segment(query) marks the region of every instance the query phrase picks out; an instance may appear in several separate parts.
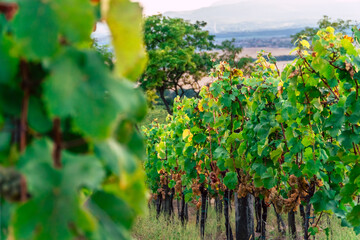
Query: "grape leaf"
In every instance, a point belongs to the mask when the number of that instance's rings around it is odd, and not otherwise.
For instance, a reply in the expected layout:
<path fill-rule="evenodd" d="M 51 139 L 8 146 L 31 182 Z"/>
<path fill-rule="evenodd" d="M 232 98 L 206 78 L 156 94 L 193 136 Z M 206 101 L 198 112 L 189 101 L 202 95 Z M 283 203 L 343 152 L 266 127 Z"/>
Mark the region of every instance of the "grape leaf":
<path fill-rule="evenodd" d="M 97 143 L 95 146 L 95 152 L 98 157 L 103 160 L 106 166 L 108 166 L 108 170 L 112 173 L 118 176 L 125 173 L 130 174 L 134 173 L 137 167 L 136 163 L 136 159 L 123 147 L 111 139 L 110 139 L 105 142 Z"/>
<path fill-rule="evenodd" d="M 225 178 L 224 176 L 224 180 L 223 180 L 225 185 L 230 189 L 235 189 L 238 183 L 237 174 L 236 172 L 227 172 Z"/>
<path fill-rule="evenodd" d="M 360 205 L 356 205 L 347 216 L 347 220 L 354 226 L 360 226 Z"/>
<path fill-rule="evenodd" d="M 21 56 L 23 56 L 30 60 L 38 60 L 44 57 L 48 57 L 53 56 L 59 47 L 58 36 L 58 30 L 59 30 L 54 12 L 51 8 L 49 1 L 31 0 L 19 2 L 19 10 L 14 19 L 12 24 L 18 50 Z"/>
<path fill-rule="evenodd" d="M 53 115 L 63 117 L 72 116 L 74 125 L 77 129 L 91 138 L 104 139 L 110 136 L 114 130 L 114 126 L 118 120 L 118 112 L 126 116 L 143 106 L 138 101 L 134 88 L 125 81 L 120 81 L 112 77 L 100 58 L 96 53 L 88 51 L 78 51 L 71 49 L 56 60 L 50 68 L 52 75 L 43 83 L 44 89 L 44 97 L 47 104 L 48 111 Z M 97 121 L 89 121 L 89 118 L 97 119 Z"/>
<path fill-rule="evenodd" d="M 62 157 L 63 165 L 62 170 L 56 169 L 52 166 L 52 144 L 49 140 L 41 139 L 32 143 L 21 158 L 18 165 L 19 170 L 25 175 L 31 196 L 31 199 L 16 208 L 13 221 L 14 229 L 14 234 L 17 239 L 72 239 L 76 236 L 81 236 L 87 232 L 93 231 L 96 225 L 95 219 L 84 209 L 83 205 L 78 196 L 78 189 L 85 186 L 94 189 L 101 183 L 104 175 L 100 162 L 94 157 L 90 155 L 86 156 L 77 156 L 64 152 Z M 79 231 L 72 231 L 74 227 Z"/>
<path fill-rule="evenodd" d="M 89 0 L 76 0 L 78 1 L 70 0 L 51 0 L 52 8 L 55 13 L 57 18 L 57 22 L 59 26 L 59 30 L 63 35 L 65 37 L 65 41 L 68 41 L 72 43 L 80 43 L 84 41 L 90 41 L 90 35 L 92 31 L 95 24 L 94 10 L 91 5 Z M 73 21 L 68 21 L 69 18 Z"/>
<path fill-rule="evenodd" d="M 98 191 L 93 194 L 90 199 L 89 203 L 87 204 L 90 210 L 99 220 L 99 233 L 102 239 L 130 239 L 129 233 L 125 230 L 129 230 L 135 218 L 135 212 L 131 210 L 127 204 L 121 199 L 115 196 L 110 194 L 103 191 Z"/>
<path fill-rule="evenodd" d="M 206 140 L 206 135 L 205 135 L 201 133 L 200 134 L 196 134 L 193 138 L 193 140 L 197 143 L 204 143 Z"/>
<path fill-rule="evenodd" d="M 13 57 L 10 53 L 10 49 L 12 49 L 13 45 L 9 39 L 4 36 L 0 38 L 0 67 L 1 65 L 0 72 L 0 83 L 6 83 L 12 80 L 13 76 L 14 78 L 17 72 L 17 68 L 19 60 L 18 59 Z"/>
<path fill-rule="evenodd" d="M 45 133 L 52 129 L 53 124 L 52 123 L 51 119 L 48 117 L 46 112 L 44 108 L 44 105 L 40 99 L 34 97 L 30 97 L 29 103 L 28 120 L 29 127 L 36 131 L 40 133 Z"/>
<path fill-rule="evenodd" d="M 106 21 L 112 34 L 112 41 L 115 51 L 116 59 L 115 70 L 119 77 L 126 77 L 135 81 L 143 71 L 147 60 L 143 40 L 142 20 L 141 9 L 138 3 L 134 3 L 127 0 L 111 0 L 107 1 L 102 1 L 102 14 Z"/>

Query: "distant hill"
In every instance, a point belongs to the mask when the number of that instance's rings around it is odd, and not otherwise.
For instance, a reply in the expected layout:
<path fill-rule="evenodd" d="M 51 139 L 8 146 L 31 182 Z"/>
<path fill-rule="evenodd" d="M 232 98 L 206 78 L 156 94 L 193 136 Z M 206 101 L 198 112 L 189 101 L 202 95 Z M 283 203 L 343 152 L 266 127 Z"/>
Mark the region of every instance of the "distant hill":
<path fill-rule="evenodd" d="M 193 21 L 200 20 L 208 22 L 207 30 L 214 33 L 252 31 L 301 28 L 307 26 L 315 26 L 317 22 L 323 15 L 327 15 L 334 19 L 345 19 L 360 20 L 360 16 L 359 12 L 360 6 L 360 0 L 269 0 L 225 0 L 214 3 L 212 6 L 191 11 L 175 12 L 167 12 L 163 14 L 172 17 L 179 17 Z"/>

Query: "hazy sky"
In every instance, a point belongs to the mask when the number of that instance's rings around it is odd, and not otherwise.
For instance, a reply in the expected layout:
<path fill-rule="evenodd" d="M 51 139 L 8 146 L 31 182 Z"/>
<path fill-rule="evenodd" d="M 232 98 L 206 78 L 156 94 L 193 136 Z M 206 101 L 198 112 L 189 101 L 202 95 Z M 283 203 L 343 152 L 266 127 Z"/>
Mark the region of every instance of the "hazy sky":
<path fill-rule="evenodd" d="M 141 4 L 144 8 L 144 12 L 146 15 L 150 15 L 155 14 L 159 12 L 162 13 L 166 11 L 180 11 L 197 9 L 203 7 L 210 6 L 212 3 L 220 1 L 218 0 L 132 0 L 135 2 L 140 2 Z"/>
<path fill-rule="evenodd" d="M 135 2 L 140 2 L 144 9 L 144 13 L 147 15 L 151 15 L 168 11 L 177 11 L 192 10 L 200 8 L 209 6 L 216 2 L 240 2 L 245 0 L 187 0 L 132 0 Z M 311 0 L 314 1 L 322 1 L 325 3 L 328 1 L 338 2 L 344 4 L 351 2 L 360 1 L 360 0 Z M 298 0 L 286 0 L 289 1 L 300 1 Z M 326 7 L 326 4 L 323 6 Z"/>

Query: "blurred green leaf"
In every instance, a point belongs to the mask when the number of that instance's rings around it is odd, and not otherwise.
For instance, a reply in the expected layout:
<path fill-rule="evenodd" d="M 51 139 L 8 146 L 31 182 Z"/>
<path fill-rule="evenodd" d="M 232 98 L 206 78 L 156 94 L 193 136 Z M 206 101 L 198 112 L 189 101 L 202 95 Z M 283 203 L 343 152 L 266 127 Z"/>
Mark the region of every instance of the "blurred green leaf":
<path fill-rule="evenodd" d="M 103 12 L 103 16 L 106 20 L 112 34 L 112 41 L 115 51 L 116 61 L 115 66 L 115 70 L 119 77 L 126 77 L 134 81 L 142 74 L 146 64 L 147 59 L 143 42 L 143 31 L 142 27 L 143 23 L 141 9 L 138 3 L 135 3 L 128 0 L 110 0 L 104 2 Z"/>

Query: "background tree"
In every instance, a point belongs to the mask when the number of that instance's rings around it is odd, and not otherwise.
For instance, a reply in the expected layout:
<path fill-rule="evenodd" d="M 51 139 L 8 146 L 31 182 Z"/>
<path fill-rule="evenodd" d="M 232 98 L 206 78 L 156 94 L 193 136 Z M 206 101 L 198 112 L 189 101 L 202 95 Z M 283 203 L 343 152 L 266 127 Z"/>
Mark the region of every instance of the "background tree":
<path fill-rule="evenodd" d="M 112 70 L 114 67 L 114 55 L 109 45 L 103 45 L 99 44 L 95 39 L 92 44 L 92 48 L 98 52 L 103 59 L 106 65 Z"/>
<path fill-rule="evenodd" d="M 323 18 L 318 21 L 318 27 L 313 28 L 311 27 L 307 27 L 299 32 L 293 35 L 291 35 L 291 42 L 293 43 L 300 38 L 304 38 L 305 35 L 307 40 L 311 40 L 316 34 L 320 29 L 324 29 L 328 27 L 330 27 L 334 28 L 336 32 L 340 32 L 344 34 L 345 34 L 347 30 L 350 31 L 351 27 L 351 26 L 355 24 L 350 20 L 346 20 L 338 19 L 334 21 L 328 16 L 324 15 Z"/>
<path fill-rule="evenodd" d="M 144 27 L 145 35 L 145 43 L 149 58 L 148 65 L 145 72 L 140 79 L 141 87 L 145 90 L 156 90 L 164 104 L 168 112 L 171 113 L 170 103 L 165 99 L 165 90 L 174 90 L 175 94 L 180 96 L 184 95 L 184 86 L 191 86 L 195 89 L 198 88 L 198 81 L 207 74 L 210 69 L 212 64 L 211 60 L 212 54 L 204 51 L 212 50 L 215 47 L 214 42 L 214 36 L 210 35 L 208 31 L 203 30 L 206 24 L 205 22 L 201 22 L 191 23 L 185 20 L 178 18 L 171 18 L 160 15 L 155 15 L 146 18 Z"/>
<path fill-rule="evenodd" d="M 245 74 L 250 74 L 252 70 L 252 68 L 251 64 L 254 60 L 250 57 L 243 57 L 239 58 L 239 54 L 242 52 L 243 48 L 241 47 L 237 47 L 235 44 L 236 39 L 232 38 L 231 40 L 226 40 L 222 41 L 220 45 L 217 46 L 218 49 L 222 50 L 222 54 L 218 57 L 219 60 L 228 62 L 230 66 L 241 69 L 243 70 Z"/>

